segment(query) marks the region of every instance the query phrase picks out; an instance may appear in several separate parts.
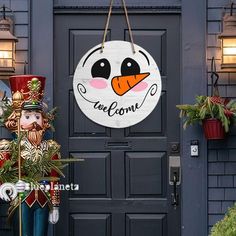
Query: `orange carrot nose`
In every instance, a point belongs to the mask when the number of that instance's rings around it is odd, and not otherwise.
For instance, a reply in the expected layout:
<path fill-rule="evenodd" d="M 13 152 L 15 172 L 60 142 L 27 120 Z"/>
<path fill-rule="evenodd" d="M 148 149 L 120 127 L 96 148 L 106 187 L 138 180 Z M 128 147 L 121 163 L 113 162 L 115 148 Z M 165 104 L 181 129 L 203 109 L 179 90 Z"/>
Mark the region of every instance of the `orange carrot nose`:
<path fill-rule="evenodd" d="M 142 73 L 140 74 L 135 75 L 121 76 L 113 77 L 112 81 L 111 82 L 112 87 L 114 91 L 117 95 L 122 96 L 127 92 L 134 87 L 143 80 L 151 74 L 149 73 Z"/>

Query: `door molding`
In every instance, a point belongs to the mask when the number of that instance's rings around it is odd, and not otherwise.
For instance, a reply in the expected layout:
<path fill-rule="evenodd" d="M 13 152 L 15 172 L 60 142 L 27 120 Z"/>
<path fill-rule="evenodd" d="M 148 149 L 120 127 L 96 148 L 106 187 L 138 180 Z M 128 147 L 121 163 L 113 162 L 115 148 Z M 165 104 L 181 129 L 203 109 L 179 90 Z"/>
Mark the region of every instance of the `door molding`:
<path fill-rule="evenodd" d="M 203 236 L 208 235 L 207 228 L 207 147 L 207 143 L 204 137 L 201 128 L 196 125 L 185 130 L 181 129 L 182 171 L 183 175 L 182 190 L 182 236 Z M 206 61 L 206 0 L 193 1 L 183 0 L 182 3 L 182 66 L 181 103 L 192 103 L 194 100 L 194 96 L 200 94 L 207 94 Z M 200 150 L 200 154 L 198 158 L 191 158 L 190 151 L 190 140 L 199 140 Z"/>
<path fill-rule="evenodd" d="M 39 0 L 28 1 L 30 4 L 30 38 L 29 42 L 30 60 L 29 64 L 30 66 L 30 73 L 35 74 L 43 75 L 47 78 L 46 87 L 46 95 L 48 100 L 46 101 L 50 108 L 52 107 L 53 103 L 53 1 L 43 0 L 37 1 Z"/>
<path fill-rule="evenodd" d="M 99 13 L 104 13 L 108 14 L 109 6 L 57 6 L 55 7 L 54 8 L 54 14 L 87 14 L 92 13 L 90 14 Z M 129 12 L 127 13 L 132 14 L 132 13 L 139 14 L 148 14 L 153 13 L 151 14 L 160 13 L 165 13 L 172 14 L 181 13 L 181 7 L 179 6 L 152 6 L 154 7 L 146 6 L 147 7 L 141 6 L 128 6 L 127 8 Z M 124 12 L 123 7 L 121 6 L 113 6 L 113 10 L 112 14 L 123 14 Z"/>
<path fill-rule="evenodd" d="M 84 6 L 93 8 L 94 7 L 106 7 L 110 5 L 110 1 L 106 0 L 105 1 L 87 0 L 54 0 L 54 6 L 57 7 L 84 7 Z M 127 7 L 138 7 L 142 8 L 149 7 L 161 7 L 166 6 L 164 7 L 175 6 L 181 6 L 181 1 L 179 0 L 157 0 L 159 1 L 153 0 L 147 0 L 143 1 L 137 0 L 130 0 L 126 2 Z M 122 5 L 122 1 L 120 0 L 115 0 L 113 4 L 114 7 L 118 6 L 118 7 Z"/>
<path fill-rule="evenodd" d="M 46 102 L 50 109 L 53 105 L 53 1 L 43 0 L 37 1 L 39 0 L 28 0 L 29 8 L 30 8 L 29 15 L 29 21 L 30 29 L 29 36 L 30 34 L 29 41 L 29 69 L 30 73 L 38 75 L 42 75 L 47 78 L 46 87 L 45 89 L 47 98 Z M 54 230 L 54 226 L 51 224 L 49 224 L 48 235 L 53 235 Z"/>
<path fill-rule="evenodd" d="M 55 74 L 56 78 L 55 85 L 56 90 L 60 92 L 60 97 L 55 95 L 54 100 L 59 105 L 60 103 L 65 119 L 64 123 L 69 124 L 69 120 L 74 121 L 71 123 L 84 124 L 88 127 L 90 122 L 83 122 L 83 116 L 81 121 L 78 117 L 83 114 L 77 109 L 76 116 L 72 115 L 75 114 L 72 109 L 68 110 L 72 113 L 71 119 L 67 114 L 68 101 L 62 98 L 68 96 L 66 90 L 70 91 L 71 102 L 74 102 L 74 97 L 72 91 L 72 76 L 76 62 L 81 56 L 76 55 L 69 52 L 64 45 L 71 43 L 72 51 L 76 49 L 79 50 L 75 43 L 80 44 L 79 36 L 81 31 L 83 37 L 88 30 L 103 32 L 100 25 L 103 25 L 106 15 L 107 14 L 97 14 L 91 20 L 91 14 L 83 15 L 72 14 L 68 15 L 56 15 L 54 19 L 55 21 L 55 40 L 55 60 Z M 165 42 L 163 49 L 164 57 L 156 55 L 159 60 L 163 59 L 162 69 L 163 77 L 167 74 L 171 80 L 163 78 L 163 83 L 168 84 L 167 94 L 170 93 L 176 87 L 180 88 L 179 80 L 180 60 L 179 49 L 180 41 L 180 15 L 165 14 L 136 15 L 131 15 L 132 20 L 139 22 L 135 26 L 137 31 L 146 33 L 146 29 L 152 32 L 156 29 L 158 33 L 153 35 L 158 36 L 157 39 L 158 45 L 164 45 L 160 42 Z M 114 138 L 123 138 L 120 140 L 131 140 L 135 151 L 144 152 L 154 151 L 157 149 L 161 152 L 165 152 L 169 142 L 175 142 L 179 141 L 179 126 L 178 111 L 175 107 L 175 102 L 180 99 L 179 89 L 174 91 L 167 102 L 166 98 L 166 94 L 163 90 L 162 104 L 163 104 L 162 114 L 160 118 L 163 122 L 163 130 L 161 127 L 157 129 L 157 136 L 153 134 L 141 141 L 135 136 L 135 126 L 132 132 L 134 135 L 131 134 L 126 136 L 122 130 L 113 129 L 110 136 Z M 84 200 L 82 195 L 78 194 L 78 197 L 72 195 L 71 196 L 71 200 L 68 205 L 70 210 L 77 208 L 77 214 L 88 212 L 108 212 L 113 211 L 108 207 L 117 199 L 128 196 L 129 191 L 125 190 L 125 186 L 133 186 L 129 184 L 128 178 L 123 179 L 125 172 L 127 177 L 129 168 L 127 163 L 136 163 L 136 158 L 125 156 L 125 162 L 123 161 L 124 155 L 123 151 L 114 151 L 113 149 L 114 154 L 112 154 L 112 166 L 114 174 L 111 179 L 113 183 L 119 182 L 117 180 L 121 179 L 123 184 L 118 184 L 113 188 L 112 200 L 103 199 L 102 203 L 99 199 L 93 206 L 91 200 L 89 200 L 91 205 L 86 204 L 86 197 Z M 87 132 L 83 127 L 75 126 L 71 128 L 70 136 L 67 130 L 64 131 L 60 130 L 55 134 L 59 139 L 61 144 L 65 147 L 64 154 L 67 155 L 67 152 L 78 153 L 77 155 L 81 157 L 80 152 L 95 152 L 93 153 L 103 152 L 104 146 L 106 142 L 110 138 L 103 135 L 100 136 L 95 134 L 94 139 L 88 139 Z M 176 210 L 171 206 L 169 197 L 173 191 L 172 187 L 163 184 L 163 201 L 161 195 L 156 202 L 160 201 L 165 206 L 165 210 L 160 210 L 161 214 L 167 212 L 166 219 L 168 218 L 168 222 L 173 223 L 173 227 L 170 227 L 168 231 L 169 235 L 180 235 L 180 207 Z M 113 28 L 115 29 L 112 34 L 114 38 L 124 38 L 123 34 L 125 26 L 124 22 L 123 15 L 116 15 L 111 23 L 111 33 Z M 121 207 L 123 212 L 123 216 L 121 216 L 122 212 L 116 212 L 114 217 L 118 220 L 114 221 L 119 223 L 122 230 L 123 228 L 124 220 L 120 219 L 124 217 L 124 212 L 126 207 Z M 152 211 L 152 213 L 158 213 L 159 209 L 155 207 L 148 208 L 150 209 L 141 207 L 135 212 L 140 214 L 143 212 Z M 94 34 L 88 33 L 89 37 L 93 43 L 92 47 L 100 38 L 101 33 L 95 35 L 95 39 L 90 37 L 90 36 Z M 168 160 L 164 154 L 162 158 L 163 160 L 163 175 L 167 169 L 166 167 Z M 167 118 L 174 122 L 170 122 L 168 127 L 166 127 L 166 120 L 165 118 L 167 113 L 170 114 Z M 95 126 L 93 130 L 95 133 L 97 129 L 99 133 L 106 133 L 103 127 L 101 131 Z M 131 198 L 127 207 L 136 199 L 133 194 L 133 199 Z M 154 195 L 148 195 L 153 202 L 155 206 Z M 118 167 L 123 170 L 123 173 L 114 171 Z M 113 233 L 116 232 L 115 228 L 119 226 L 116 224 L 112 227 Z M 59 128 L 63 122 L 61 118 L 57 124 Z M 137 40 L 142 41 L 143 40 L 139 34 L 137 34 Z M 84 38 L 82 38 L 81 44 L 85 50 Z M 140 201 L 141 206 L 146 207 L 145 201 Z M 60 141 L 60 137 L 66 136 L 70 137 L 69 140 L 62 138 Z M 148 127 L 147 133 L 152 133 L 152 128 Z M 70 33 L 78 38 L 74 38 L 68 37 Z M 133 211 L 130 207 L 127 213 L 132 213 Z M 165 65 L 167 60 L 168 66 L 168 73 Z M 167 183 L 167 174 L 163 182 Z M 61 228 L 57 227 L 57 232 L 61 232 Z M 145 199 L 145 195 L 141 195 L 142 190 L 139 195 Z M 67 78 L 69 79 L 64 84 L 63 80 Z M 158 37 L 164 37 L 163 40 L 159 40 Z M 154 49 L 156 44 L 152 40 Z M 122 27 L 119 27 L 120 22 L 122 22 Z M 97 208 L 94 206 L 100 202 Z M 126 165 L 127 169 L 124 168 L 124 162 Z M 80 179 L 82 181 L 82 178 L 76 177 L 76 179 Z M 147 140 L 154 140 L 151 143 Z M 168 193 L 168 198 L 164 196 Z M 166 31 L 170 33 L 165 35 Z M 177 56 L 174 59 L 172 55 Z M 178 79 L 176 78 L 176 74 L 178 74 Z M 168 203 L 166 204 L 166 199 L 168 199 Z M 72 67 L 68 64 L 71 62 Z M 62 209 L 66 208 L 65 204 Z M 91 41 L 87 43 L 91 45 Z M 138 127 L 137 127 L 137 134 L 139 129 Z M 142 137 L 146 137 L 145 133 Z M 143 146 L 147 146 L 143 150 Z M 93 193 L 92 189 L 89 193 Z M 74 201 L 72 197 L 76 197 Z M 178 233 L 174 226 L 178 229 Z M 156 21 L 156 24 L 151 23 Z M 139 196 L 138 191 L 136 196 Z M 79 197 L 83 198 L 80 201 Z M 177 48 L 175 44 L 179 45 Z M 93 141 L 97 138 L 96 142 Z M 83 184 L 81 181 L 81 187 Z M 114 204 L 118 204 L 119 201 Z M 72 219 L 70 218 L 70 224 Z M 118 235 L 118 229 L 116 234 Z"/>

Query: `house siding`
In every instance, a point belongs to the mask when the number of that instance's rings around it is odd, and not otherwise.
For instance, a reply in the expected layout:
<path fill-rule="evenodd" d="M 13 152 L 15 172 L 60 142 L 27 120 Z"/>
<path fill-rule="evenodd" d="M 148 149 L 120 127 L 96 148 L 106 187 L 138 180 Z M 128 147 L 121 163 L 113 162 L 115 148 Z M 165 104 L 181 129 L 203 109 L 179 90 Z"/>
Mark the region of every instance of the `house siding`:
<path fill-rule="evenodd" d="M 14 34 L 18 39 L 18 41 L 16 45 L 16 64 L 15 62 L 16 69 L 15 73 L 18 74 L 23 74 L 24 72 L 24 63 L 27 62 L 28 64 L 26 68 L 27 73 L 29 70 L 29 63 L 30 65 L 29 56 L 29 50 L 30 46 L 29 39 L 30 32 L 29 34 L 30 28 L 30 16 L 29 12 L 30 6 L 30 0 L 0 0 L 0 7 L 4 4 L 14 12 Z M 10 135 L 9 134 L 5 129 L 0 127 L 0 138 L 6 138 Z M 6 81 L 0 81 L 0 90 L 2 86 L 5 89 L 8 84 Z"/>
<path fill-rule="evenodd" d="M 211 228 L 215 223 L 223 218 L 225 213 L 229 207 L 231 207 L 236 199 L 236 140 L 235 138 L 236 130 L 234 126 L 226 140 L 222 141 L 212 141 L 208 142 L 208 221 L 209 233 Z M 208 95 L 211 95 L 211 60 L 213 56 L 216 61 L 217 73 L 218 71 L 220 77 L 219 82 L 219 87 L 220 95 L 224 97 L 235 98 L 236 96 L 236 73 L 221 71 L 221 43 L 218 36 L 222 29 L 221 21 L 223 9 L 230 1 L 224 0 L 208 0 L 207 11 L 207 56 L 208 88 Z"/>
<path fill-rule="evenodd" d="M 29 29 L 30 31 L 29 22 L 29 9 L 30 7 L 29 0 L 7 0 L 9 1 L 4 0 L 0 0 L 0 5 L 4 4 L 11 9 L 14 13 L 15 23 L 14 34 L 18 39 L 19 40 L 17 44 L 16 45 L 16 74 L 22 74 L 24 71 L 24 61 L 29 62 L 29 56 L 28 58 L 29 48 Z"/>

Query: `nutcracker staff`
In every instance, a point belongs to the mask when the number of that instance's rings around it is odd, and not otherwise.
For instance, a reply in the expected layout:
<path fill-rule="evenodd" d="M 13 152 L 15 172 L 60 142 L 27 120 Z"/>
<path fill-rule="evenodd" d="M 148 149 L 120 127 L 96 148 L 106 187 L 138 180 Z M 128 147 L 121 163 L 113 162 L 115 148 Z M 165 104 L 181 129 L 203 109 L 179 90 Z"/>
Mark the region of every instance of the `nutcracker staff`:
<path fill-rule="evenodd" d="M 9 211 L 9 217 L 12 221 L 15 236 L 19 235 L 26 236 L 47 236 L 48 222 L 53 224 L 57 223 L 59 219 L 59 206 L 60 202 L 59 191 L 55 186 L 58 184 L 59 172 L 57 168 L 53 168 L 53 163 L 51 170 L 48 166 L 53 162 L 48 161 L 45 165 L 45 158 L 52 160 L 57 160 L 61 157 L 59 151 L 60 147 L 54 140 L 44 140 L 43 138 L 46 130 L 50 128 L 53 116 L 46 112 L 42 102 L 44 93 L 45 81 L 45 77 L 32 75 L 24 75 L 20 76 L 14 76 L 10 77 L 10 85 L 12 93 L 12 103 L 10 107 L 11 111 L 4 121 L 5 127 L 18 136 L 18 141 L 17 148 L 13 148 L 16 141 L 0 140 L 0 170 L 6 167 L 9 161 L 15 162 L 12 160 L 18 155 L 18 160 L 13 166 L 12 170 L 16 169 L 18 173 L 18 180 L 16 184 L 16 188 L 19 193 L 17 198 L 11 199 Z M 37 188 L 35 184 L 26 180 L 32 179 L 35 170 L 41 170 L 35 174 L 42 179 L 39 184 L 43 184 L 45 188 Z"/>

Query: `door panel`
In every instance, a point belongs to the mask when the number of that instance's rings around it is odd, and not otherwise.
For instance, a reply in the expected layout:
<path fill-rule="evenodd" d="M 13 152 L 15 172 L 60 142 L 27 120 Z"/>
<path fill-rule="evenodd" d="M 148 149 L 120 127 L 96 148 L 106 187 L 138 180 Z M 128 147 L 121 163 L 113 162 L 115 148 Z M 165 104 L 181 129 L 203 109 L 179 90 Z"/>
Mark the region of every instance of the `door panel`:
<path fill-rule="evenodd" d="M 165 177 L 162 170 L 166 165 L 164 162 L 166 161 L 166 157 L 165 153 L 137 153 L 126 153 L 126 197 L 129 198 L 149 198 L 147 197 L 154 198 L 161 197 L 165 196 L 165 194 L 163 186 L 166 182 Z"/>
<path fill-rule="evenodd" d="M 69 132 L 70 137 L 78 137 L 91 136 L 95 136 L 110 137 L 110 131 L 107 127 L 101 126 L 95 123 L 88 119 L 87 118 L 79 108 L 76 102 L 73 92 L 73 90 L 69 90 L 69 114 L 70 121 L 69 125 L 70 133 Z"/>
<path fill-rule="evenodd" d="M 70 45 L 70 55 L 69 57 L 70 75 L 73 75 L 75 70 L 78 63 L 81 58 L 81 55 L 84 55 L 87 51 L 88 47 L 91 48 L 99 43 L 104 34 L 104 30 L 93 30 L 89 29 L 87 30 L 83 29 L 85 30 L 71 30 L 69 31 Z M 110 40 L 110 31 L 108 30 L 106 38 L 106 40 Z"/>
<path fill-rule="evenodd" d="M 126 235 L 129 236 L 158 236 L 162 236 L 166 235 L 166 226 L 167 228 L 166 221 L 166 215 L 162 215 L 162 214 L 159 215 L 155 214 L 151 215 L 147 214 L 128 214 L 126 217 L 127 224 L 126 231 Z"/>
<path fill-rule="evenodd" d="M 89 235 L 104 236 L 111 236 L 110 232 L 111 222 L 111 218 L 109 214 L 72 214 L 70 217 L 71 226 L 70 229 L 70 235 L 74 235 L 85 236 Z"/>
<path fill-rule="evenodd" d="M 77 191 L 62 192 L 62 215 L 59 220 L 64 224 L 56 224 L 56 235 L 117 236 L 180 236 L 180 205 L 175 209 L 171 203 L 171 195 L 174 187 L 168 184 L 168 172 L 169 156 L 173 155 L 170 148 L 172 143 L 178 143 L 180 138 L 178 112 L 175 106 L 179 103 L 180 95 L 179 86 L 180 74 L 179 70 L 180 64 L 179 48 L 180 44 L 179 15 L 169 14 L 130 14 L 130 20 L 132 24 L 135 43 L 146 49 L 154 57 L 160 69 L 162 80 L 162 93 L 158 105 L 148 117 L 140 123 L 125 129 L 111 129 L 96 124 L 85 116 L 78 107 L 73 94 L 72 84 L 74 71 L 81 57 L 92 47 L 101 43 L 106 14 L 94 12 L 94 14 L 55 14 L 55 60 L 54 97 L 55 105 L 59 107 L 59 114 L 56 123 L 56 139 L 62 146 L 62 155 L 74 158 L 84 158 L 83 162 L 70 164 L 66 171 L 65 183 L 79 183 L 81 188 Z M 107 40 L 130 40 L 124 16 L 120 14 L 112 14 Z M 178 195 L 181 190 L 178 186 Z"/>
<path fill-rule="evenodd" d="M 167 114 L 166 113 L 164 107 L 166 107 L 166 93 L 162 92 L 158 105 L 153 111 L 146 119 L 139 123 L 126 129 L 125 137 L 136 137 L 140 136 L 147 137 L 154 136 L 159 137 L 164 135 L 166 129 L 165 122 Z"/>
<path fill-rule="evenodd" d="M 141 30 L 132 30 L 133 36 L 135 39 L 135 43 L 142 46 L 144 49 L 151 53 L 152 57 L 156 59 L 155 60 L 159 68 L 160 72 L 162 76 L 166 75 L 166 65 L 165 61 L 166 49 L 166 31 L 164 30 L 148 30 L 142 29 L 144 30 L 139 29 Z M 129 41 L 129 31 L 125 29 L 125 41 Z M 153 48 L 153 45 L 155 45 L 155 48 Z"/>
<path fill-rule="evenodd" d="M 111 190 L 110 185 L 111 181 L 110 166 L 110 153 L 78 153 L 74 154 L 71 154 L 71 157 L 76 158 L 83 158 L 85 162 L 81 165 L 72 165 L 71 181 L 69 182 L 76 183 L 80 183 L 80 187 L 79 191 L 72 191 L 70 194 L 71 197 L 79 197 L 84 198 L 82 197 L 95 198 L 109 198 L 111 195 Z M 89 179 L 88 177 L 88 173 L 90 173 Z"/>

